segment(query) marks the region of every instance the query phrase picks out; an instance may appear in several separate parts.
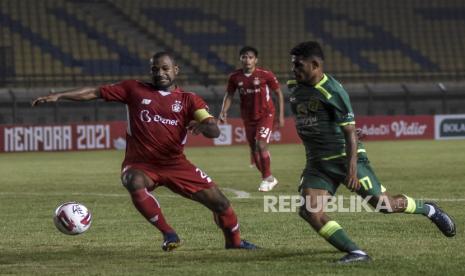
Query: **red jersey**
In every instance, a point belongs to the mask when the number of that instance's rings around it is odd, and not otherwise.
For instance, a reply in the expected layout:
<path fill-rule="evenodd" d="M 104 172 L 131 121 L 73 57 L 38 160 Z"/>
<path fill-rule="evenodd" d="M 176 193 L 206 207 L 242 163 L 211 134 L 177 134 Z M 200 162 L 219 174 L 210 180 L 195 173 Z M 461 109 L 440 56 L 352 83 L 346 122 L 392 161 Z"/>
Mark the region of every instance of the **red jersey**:
<path fill-rule="evenodd" d="M 169 92 L 156 90 L 151 84 L 141 82 L 134 80 L 127 80 L 116 84 L 106 85 L 100 87 L 101 97 L 107 101 L 118 101 L 126 104 L 128 115 L 128 125 L 126 138 L 127 144 L 126 149 L 125 162 L 134 163 L 143 163 L 166 164 L 174 163 L 181 158 L 185 158 L 183 150 L 187 134 L 187 127 L 190 121 L 194 119 L 194 111 L 208 108 L 205 102 L 200 97 L 193 93 L 187 93 L 177 88 L 173 91 Z"/>
<path fill-rule="evenodd" d="M 267 71 L 261 68 L 256 67 L 254 71 L 249 75 L 245 75 L 242 69 L 239 69 L 233 72 L 229 77 L 227 89 L 227 93 L 232 94 L 239 90 L 241 105 L 241 116 L 244 121 L 254 121 L 258 120 L 264 116 L 269 114 L 273 114 L 275 110 L 271 96 L 271 90 L 276 90 L 280 87 L 277 79 L 271 71 Z"/>

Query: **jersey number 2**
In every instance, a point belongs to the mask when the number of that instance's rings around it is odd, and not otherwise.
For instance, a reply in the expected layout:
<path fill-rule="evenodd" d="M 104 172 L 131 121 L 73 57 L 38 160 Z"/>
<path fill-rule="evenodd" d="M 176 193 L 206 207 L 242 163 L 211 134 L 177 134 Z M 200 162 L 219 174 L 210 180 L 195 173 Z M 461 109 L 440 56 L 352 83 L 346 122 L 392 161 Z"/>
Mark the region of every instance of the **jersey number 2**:
<path fill-rule="evenodd" d="M 209 183 L 211 182 L 211 178 L 204 172 L 198 168 L 196 168 L 196 172 L 200 174 L 200 177 L 203 179 L 207 179 L 205 180 Z"/>

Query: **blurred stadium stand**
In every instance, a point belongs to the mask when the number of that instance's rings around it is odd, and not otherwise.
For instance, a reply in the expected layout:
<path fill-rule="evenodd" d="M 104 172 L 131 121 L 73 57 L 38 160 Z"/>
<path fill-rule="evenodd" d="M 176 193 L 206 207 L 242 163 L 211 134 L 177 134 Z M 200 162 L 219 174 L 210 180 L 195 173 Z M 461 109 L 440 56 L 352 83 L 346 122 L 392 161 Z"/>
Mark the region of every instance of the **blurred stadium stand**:
<path fill-rule="evenodd" d="M 259 49 L 260 65 L 273 70 L 283 84 L 289 76 L 289 49 L 297 43 L 306 40 L 317 40 L 323 43 L 326 56 L 326 70 L 344 83 L 352 98 L 355 111 L 359 114 L 418 114 L 465 113 L 465 0 L 382 0 L 378 1 L 368 0 L 291 0 L 195 0 L 0 0 L 0 89 L 0 123 L 63 122 L 119 119 L 119 107 L 111 104 L 76 104 L 60 103 L 56 106 L 30 110 L 26 104 L 35 96 L 53 89 L 105 83 L 130 78 L 148 80 L 148 58 L 158 50 L 170 50 L 175 54 L 182 69 L 179 82 L 206 98 L 214 112 L 218 111 L 228 73 L 238 66 L 238 51 L 242 45 L 253 45 Z"/>

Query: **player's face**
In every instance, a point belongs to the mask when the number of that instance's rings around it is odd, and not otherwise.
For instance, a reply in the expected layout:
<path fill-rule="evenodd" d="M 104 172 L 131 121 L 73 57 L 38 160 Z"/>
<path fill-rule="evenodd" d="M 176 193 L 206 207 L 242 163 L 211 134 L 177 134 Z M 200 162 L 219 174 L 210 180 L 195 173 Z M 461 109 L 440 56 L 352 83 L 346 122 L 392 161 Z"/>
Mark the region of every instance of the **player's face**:
<path fill-rule="evenodd" d="M 249 51 L 240 56 L 240 60 L 242 65 L 242 68 L 246 70 L 251 70 L 255 69 L 258 59 L 253 52 Z"/>
<path fill-rule="evenodd" d="M 296 81 L 298 82 L 312 84 L 313 81 L 316 77 L 318 73 L 318 67 L 314 66 L 315 65 L 312 58 L 305 58 L 301 56 L 297 56 L 293 55 L 291 56 L 292 70 L 295 76 Z"/>
<path fill-rule="evenodd" d="M 179 70 L 178 66 L 174 64 L 173 60 L 168 56 L 162 56 L 158 58 L 151 60 L 151 72 L 153 84 L 158 88 L 167 90 L 171 86 L 172 86 L 177 74 L 178 74 Z"/>

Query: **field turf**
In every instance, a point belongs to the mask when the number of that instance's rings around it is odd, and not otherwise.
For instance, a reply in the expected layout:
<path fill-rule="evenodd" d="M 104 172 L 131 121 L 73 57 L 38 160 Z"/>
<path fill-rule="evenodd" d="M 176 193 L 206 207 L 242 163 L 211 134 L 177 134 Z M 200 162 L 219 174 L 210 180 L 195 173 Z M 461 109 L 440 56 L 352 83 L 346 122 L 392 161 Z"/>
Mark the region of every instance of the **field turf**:
<path fill-rule="evenodd" d="M 449 141 L 371 142 L 366 144 L 369 157 L 378 176 L 391 194 L 404 193 L 414 198 L 433 198 L 454 217 L 457 225 L 457 235 L 453 238 L 445 238 L 432 223 L 421 215 L 363 213 L 334 213 L 330 214 L 373 259 L 372 263 L 343 266 L 333 264 L 342 254 L 328 244 L 294 213 L 264 213 L 263 194 L 256 191 L 260 180 L 258 172 L 249 167 L 249 156 L 247 147 L 187 148 L 188 158 L 210 175 L 229 197 L 239 217 L 244 238 L 264 248 L 256 251 L 224 250 L 222 233 L 215 226 L 210 212 L 202 206 L 174 194 L 165 188 L 159 188 L 155 192 L 168 221 L 183 239 L 183 247 L 168 253 L 161 251 L 162 236 L 137 213 L 119 179 L 119 170 L 123 151 L 0 154 L 0 275 L 233 275 L 308 275 L 315 274 L 338 275 L 413 275 L 418 274 L 465 275 L 465 181 L 465 140 Z M 268 195 L 296 195 L 301 170 L 304 164 L 304 151 L 302 145 L 271 145 L 273 173 L 281 183 Z M 93 224 L 87 233 L 77 236 L 67 236 L 57 231 L 52 223 L 52 214 L 57 205 L 66 201 L 78 201 L 84 203 L 93 213 Z M 251 197 L 241 199 L 226 188 L 248 192 Z M 340 187 L 339 194 L 350 195 L 345 188 Z"/>

